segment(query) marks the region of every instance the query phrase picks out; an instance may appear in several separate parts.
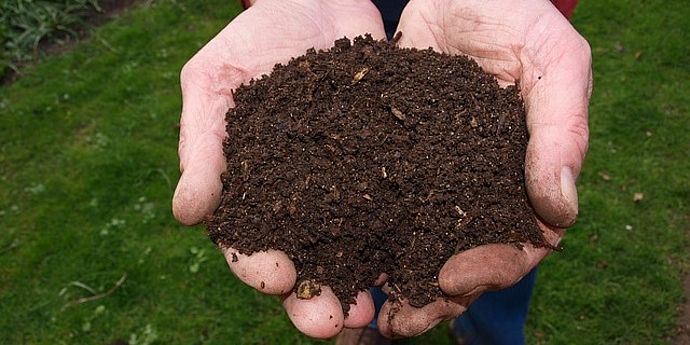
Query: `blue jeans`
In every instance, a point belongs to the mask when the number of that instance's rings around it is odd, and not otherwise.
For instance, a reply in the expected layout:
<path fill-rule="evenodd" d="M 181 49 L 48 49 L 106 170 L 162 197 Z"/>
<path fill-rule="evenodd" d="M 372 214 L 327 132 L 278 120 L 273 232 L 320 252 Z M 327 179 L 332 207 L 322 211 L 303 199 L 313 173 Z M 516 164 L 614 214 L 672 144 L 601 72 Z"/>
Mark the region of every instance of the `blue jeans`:
<path fill-rule="evenodd" d="M 535 268 L 514 286 L 503 290 L 487 292 L 483 294 L 469 306 L 468 310 L 456 319 L 453 324 L 455 337 L 461 338 L 469 345 L 520 345 L 525 344 L 524 327 L 528 312 L 530 299 L 536 279 L 537 268 Z M 387 297 L 379 288 L 372 288 L 371 292 L 374 299 L 377 317 L 381 306 L 386 301 Z M 376 327 L 376 316 L 369 327 Z"/>
<path fill-rule="evenodd" d="M 389 40 L 392 39 L 396 29 L 402 12 L 408 0 L 373 0 L 372 2 L 374 3 L 381 13 L 384 24 L 384 27 Z"/>

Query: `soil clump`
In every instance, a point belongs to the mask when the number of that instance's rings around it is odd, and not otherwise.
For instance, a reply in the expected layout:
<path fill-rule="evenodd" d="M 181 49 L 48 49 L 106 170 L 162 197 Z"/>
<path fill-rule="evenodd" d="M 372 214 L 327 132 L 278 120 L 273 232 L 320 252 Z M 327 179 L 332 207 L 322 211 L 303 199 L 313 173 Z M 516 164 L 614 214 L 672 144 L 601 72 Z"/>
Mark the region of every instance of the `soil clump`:
<path fill-rule="evenodd" d="M 414 306 L 422 306 L 443 295 L 438 286 L 437 274 L 448 258 L 458 252 L 489 243 L 548 245 L 543 238 L 525 190 L 524 163 L 528 136 L 523 102 L 515 86 L 502 88 L 472 60 L 462 56 L 449 56 L 429 50 L 402 49 L 370 37 L 357 37 L 353 42 L 340 38 L 329 51 L 310 51 L 284 65 L 277 65 L 273 72 L 235 90 L 236 107 L 227 111 L 227 137 L 224 147 L 228 170 L 222 176 L 224 190 L 220 206 L 207 223 L 210 239 L 220 246 L 232 247 L 246 254 L 269 249 L 283 250 L 294 262 L 299 276 L 296 290 L 306 282 L 330 286 L 347 311 L 358 291 L 369 288 L 381 273 L 387 273 L 392 298 L 406 299 Z"/>

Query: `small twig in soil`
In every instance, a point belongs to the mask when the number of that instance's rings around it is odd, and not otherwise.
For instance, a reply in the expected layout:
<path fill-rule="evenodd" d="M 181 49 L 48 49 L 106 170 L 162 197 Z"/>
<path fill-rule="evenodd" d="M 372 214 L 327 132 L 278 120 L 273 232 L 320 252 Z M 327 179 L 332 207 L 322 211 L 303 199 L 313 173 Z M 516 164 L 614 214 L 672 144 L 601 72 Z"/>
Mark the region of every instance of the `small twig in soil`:
<path fill-rule="evenodd" d="M 458 214 L 460 219 L 464 218 L 467 214 L 458 206 L 456 204 L 455 209 Z"/>
<path fill-rule="evenodd" d="M 357 84 L 360 80 L 364 78 L 369 71 L 369 69 L 368 67 L 364 67 L 354 75 L 351 85 L 353 85 Z"/>
<path fill-rule="evenodd" d="M 390 42 L 391 45 L 397 45 L 400 40 L 402 36 L 402 32 L 398 31 Z"/>
<path fill-rule="evenodd" d="M 244 160 L 240 163 L 242 175 L 244 181 L 245 181 L 249 180 L 250 176 L 250 169 L 249 162 L 246 160 Z"/>
<path fill-rule="evenodd" d="M 63 310 L 69 307 L 89 302 L 101 299 L 110 295 L 121 286 L 125 281 L 127 277 L 126 271 L 119 280 L 115 284 L 112 288 L 107 291 L 103 293 L 87 297 L 80 298 L 76 300 L 72 301 L 68 303 L 63 306 Z"/>
<path fill-rule="evenodd" d="M 398 285 L 394 283 L 393 285 L 394 287 L 398 292 L 398 293 L 402 293 L 402 292 Z"/>
<path fill-rule="evenodd" d="M 502 114 L 500 117 L 497 127 L 495 135 L 499 135 L 506 119 L 506 114 Z"/>
<path fill-rule="evenodd" d="M 404 121 L 406 117 L 404 113 L 398 109 L 394 107 L 391 107 L 391 112 L 395 117 L 401 121 Z"/>
<path fill-rule="evenodd" d="M 471 223 L 477 213 L 475 210 L 477 208 L 473 208 L 468 212 L 464 211 L 457 206 L 456 205 L 456 210 L 458 213 L 462 212 L 462 214 L 456 222 L 455 228 L 456 230 L 464 228 Z M 462 246 L 465 244 L 464 241 L 459 241 L 456 246 L 455 252 L 459 252 Z"/>

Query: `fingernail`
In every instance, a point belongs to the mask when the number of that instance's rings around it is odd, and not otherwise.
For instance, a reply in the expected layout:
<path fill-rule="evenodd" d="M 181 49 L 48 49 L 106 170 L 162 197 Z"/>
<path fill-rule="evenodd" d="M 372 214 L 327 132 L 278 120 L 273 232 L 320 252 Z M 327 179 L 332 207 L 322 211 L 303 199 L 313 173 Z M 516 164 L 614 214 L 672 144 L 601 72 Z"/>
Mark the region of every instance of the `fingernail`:
<path fill-rule="evenodd" d="M 571 168 L 565 165 L 561 170 L 560 182 L 561 193 L 565 200 L 566 205 L 564 205 L 568 210 L 567 214 L 572 217 L 566 217 L 573 220 L 573 222 L 576 217 L 578 212 L 578 197 L 574 174 L 573 173 Z"/>

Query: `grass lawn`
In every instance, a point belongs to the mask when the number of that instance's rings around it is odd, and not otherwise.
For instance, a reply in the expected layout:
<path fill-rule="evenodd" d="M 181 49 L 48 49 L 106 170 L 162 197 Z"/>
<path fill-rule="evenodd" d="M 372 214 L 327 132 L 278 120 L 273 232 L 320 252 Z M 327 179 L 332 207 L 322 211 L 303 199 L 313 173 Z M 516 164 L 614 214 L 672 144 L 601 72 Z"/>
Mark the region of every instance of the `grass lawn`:
<path fill-rule="evenodd" d="M 178 176 L 176 151 L 180 102 L 178 73 L 183 63 L 240 10 L 233 0 L 209 0 L 202 3 L 164 0 L 136 8 L 98 30 L 75 49 L 25 70 L 26 76 L 9 87 L 0 88 L 0 344 L 319 344 L 295 332 L 277 301 L 250 290 L 235 279 L 201 227 L 190 229 L 174 223 L 169 202 Z M 579 186 L 582 216 L 564 240 L 565 250 L 548 258 L 542 266 L 528 324 L 528 343 L 561 344 L 664 344 L 673 331 L 682 297 L 681 274 L 689 265 L 690 193 L 690 7 L 685 0 L 587 0 L 578 9 L 573 22 L 593 46 L 595 90 L 591 106 L 591 146 Z M 441 327 L 425 336 L 403 342 L 407 344 L 446 344 L 445 328 Z M 71 302 L 105 292 L 104 298 L 77 304 Z M 635 193 L 645 194 L 639 203 L 632 202 Z M 108 293 L 120 279 L 122 285 Z"/>

